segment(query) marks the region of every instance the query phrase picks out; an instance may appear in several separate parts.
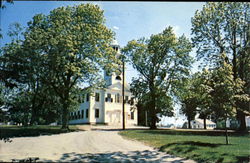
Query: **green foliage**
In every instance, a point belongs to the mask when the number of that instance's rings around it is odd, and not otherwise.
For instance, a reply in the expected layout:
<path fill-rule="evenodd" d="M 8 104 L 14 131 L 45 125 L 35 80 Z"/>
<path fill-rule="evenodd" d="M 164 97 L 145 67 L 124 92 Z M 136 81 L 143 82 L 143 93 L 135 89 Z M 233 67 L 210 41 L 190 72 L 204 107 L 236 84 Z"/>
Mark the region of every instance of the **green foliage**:
<path fill-rule="evenodd" d="M 191 67 L 192 59 L 189 55 L 189 53 L 191 50 L 192 46 L 188 39 L 184 36 L 177 38 L 173 32 L 172 27 L 168 27 L 161 33 L 155 35 L 151 35 L 150 39 L 142 38 L 138 40 L 133 40 L 128 43 L 127 46 L 122 49 L 122 51 L 129 59 L 133 66 L 139 73 L 139 77 L 133 80 L 132 84 L 131 89 L 134 94 L 138 99 L 143 106 L 145 110 L 148 110 L 150 114 L 151 128 L 156 128 L 155 124 L 158 119 L 157 115 L 173 115 L 172 111 L 173 107 L 173 102 L 171 96 L 172 91 L 170 90 L 176 85 L 177 81 L 189 74 L 189 68 Z"/>
<path fill-rule="evenodd" d="M 246 3 L 236 2 L 225 2 L 227 3 L 219 2 L 208 2 L 201 11 L 196 11 L 195 15 L 192 19 L 192 33 L 193 37 L 192 40 L 197 49 L 197 53 L 198 59 L 204 58 L 206 61 L 210 61 L 214 64 L 214 60 L 217 60 L 219 56 L 218 54 L 225 52 L 228 54 L 232 54 L 234 48 L 241 49 L 247 46 L 247 34 L 249 30 L 248 21 L 249 23 L 249 3 L 245 2 Z M 236 41 L 234 43 L 234 37 L 236 37 Z"/>
<path fill-rule="evenodd" d="M 28 127 L 22 126 L 13 126 L 7 125 L 9 126 L 1 126 L 0 129 L 1 133 L 0 136 L 0 140 L 3 139 L 17 137 L 37 136 L 44 135 L 61 134 L 59 133 L 73 132 L 78 130 L 76 126 L 69 126 L 70 130 L 61 129 L 61 126 L 49 126 L 45 125 L 27 126 Z M 10 140 L 11 142 L 11 139 Z"/>
<path fill-rule="evenodd" d="M 236 108 L 237 101 L 249 101 L 249 96 L 244 93 L 244 82 L 240 78 L 234 79 L 233 73 L 232 66 L 225 61 L 226 56 L 223 52 L 216 63 L 216 67 L 208 70 L 203 68 L 203 71 L 195 74 L 190 78 L 188 78 L 179 82 L 179 86 L 177 90 L 177 94 L 182 104 L 181 112 L 187 116 L 189 121 L 192 120 L 197 112 L 200 114 L 200 118 L 206 119 L 208 115 L 214 115 L 214 118 L 217 120 L 235 116 L 236 111 L 235 106 Z"/>
<path fill-rule="evenodd" d="M 4 97 L 3 93 L 4 87 L 1 82 L 0 84 L 0 108 L 4 103 Z"/>
<path fill-rule="evenodd" d="M 244 82 L 240 78 L 234 79 L 233 73 L 232 66 L 225 61 L 225 57 L 226 57 L 224 53 L 222 53 L 219 59 L 216 64 L 217 66 L 209 70 L 205 69 L 201 73 L 197 73 L 197 77 L 196 82 L 192 85 L 195 89 L 196 97 L 199 110 L 198 110 L 201 115 L 201 117 L 206 118 L 210 114 L 214 113 L 216 115 L 216 119 L 222 118 L 231 117 L 235 115 L 236 111 L 235 106 L 236 108 L 237 101 L 249 101 L 249 95 L 245 94 L 243 89 L 244 87 Z M 187 92 L 188 96 L 190 94 Z"/>
<path fill-rule="evenodd" d="M 188 122 L 189 122 L 188 127 L 191 128 L 191 120 L 193 120 L 194 119 L 197 112 L 197 108 L 199 104 L 200 104 L 202 100 L 200 95 L 201 95 L 199 91 L 200 85 L 200 81 L 198 77 L 199 73 L 197 73 L 187 78 L 182 79 L 184 80 L 180 80 L 178 86 L 175 90 L 177 98 L 180 100 L 181 104 L 181 113 L 187 116 Z"/>
<path fill-rule="evenodd" d="M 18 40 L 22 39 L 20 38 L 22 34 L 23 28 L 18 22 L 14 22 L 16 23 L 13 23 L 9 25 L 9 31 L 7 33 L 8 36 L 13 38 L 14 39 Z"/>
<path fill-rule="evenodd" d="M 250 95 L 250 82 L 249 78 L 250 74 L 249 67 L 249 38 L 250 33 L 249 18 L 249 3 L 245 2 L 208 2 L 201 11 L 197 11 L 192 19 L 192 33 L 193 37 L 192 40 L 194 44 L 197 49 L 197 57 L 204 60 L 203 65 L 208 66 L 208 62 L 210 67 L 216 67 L 222 53 L 226 53 L 225 61 L 231 64 L 234 78 L 235 81 L 239 78 L 244 81 L 244 93 Z M 236 109 L 237 109 L 237 116 L 241 126 L 240 125 L 241 130 L 246 129 L 245 114 L 247 111 L 249 115 L 249 102 L 238 101 Z"/>
<path fill-rule="evenodd" d="M 235 108 L 237 100 L 238 101 L 248 101 L 250 100 L 248 95 L 244 93 L 244 83 L 240 78 L 234 79 L 233 73 L 231 65 L 225 62 L 224 57 L 225 59 L 225 54 L 222 54 L 221 59 L 218 64 L 219 66 L 212 70 L 211 78 L 213 91 L 211 91 L 211 96 L 213 97 L 213 101 L 212 108 L 215 109 L 216 114 L 218 117 L 222 117 L 233 116 L 233 112 L 235 115 L 236 111 Z"/>
<path fill-rule="evenodd" d="M 53 97 L 54 93 L 52 91 L 48 91 L 49 89 L 40 79 L 42 74 L 40 73 L 41 69 L 36 65 L 38 63 L 39 57 L 38 55 L 27 55 L 24 48 L 23 41 L 24 40 L 20 40 L 20 37 L 15 37 L 10 43 L 6 44 L 3 48 L 3 54 L 0 58 L 1 66 L 1 70 L 0 72 L 3 77 L 1 80 L 7 88 L 12 89 L 6 97 L 5 107 L 11 114 L 10 119 L 18 123 L 22 123 L 26 125 L 30 123 L 42 124 L 56 121 L 58 118 L 58 112 L 52 111 L 52 108 L 60 107 L 57 97 Z M 15 35 L 21 34 L 14 29 L 14 32 L 10 31 L 10 33 L 15 33 Z"/>
<path fill-rule="evenodd" d="M 8 107 L 10 107 L 10 111 L 11 119 L 12 120 L 17 123 L 21 123 L 25 126 L 27 126 L 30 121 L 31 117 L 31 109 L 30 96 L 26 95 L 29 93 L 21 92 L 23 93 L 20 93 L 14 98 L 12 103 L 9 105 L 12 105 Z"/>
<path fill-rule="evenodd" d="M 78 99 L 81 83 L 87 83 L 93 87 L 100 85 L 101 81 L 100 72 L 103 68 L 111 71 L 116 68 L 117 61 L 115 56 L 115 52 L 110 46 L 114 33 L 104 25 L 105 21 L 102 10 L 96 5 L 86 4 L 81 5 L 70 7 L 60 7 L 53 10 L 48 15 L 38 14 L 34 16 L 23 33 L 23 41 L 18 37 L 8 44 L 3 49 L 3 56 L 0 58 L 2 63 L 1 72 L 4 76 L 4 83 L 18 88 L 21 94 L 25 94 L 26 99 L 29 106 L 24 106 L 25 109 L 30 108 L 31 116 L 31 124 L 36 119 L 43 117 L 40 123 L 48 123 L 60 117 L 63 123 L 63 128 L 67 128 L 68 124 L 68 117 L 69 111 L 75 109 L 79 104 Z M 13 36 L 19 35 L 20 29 L 18 24 L 14 24 L 15 28 L 8 33 Z M 44 116 L 49 114 L 51 116 Z"/>
<path fill-rule="evenodd" d="M 38 50 L 43 54 L 44 72 L 50 80 L 44 79 L 45 82 L 52 87 L 60 98 L 63 108 L 63 116 L 62 118 L 64 126 L 63 127 L 67 126 L 69 108 L 71 107 L 74 102 L 74 90 L 77 89 L 77 85 L 81 82 L 89 83 L 93 86 L 98 83 L 100 78 L 99 73 L 101 68 L 110 69 L 115 65 L 111 64 L 116 62 L 115 51 L 109 46 L 113 38 L 113 33 L 104 24 L 104 20 L 103 11 L 98 6 L 88 4 L 72 7 L 64 7 L 58 8 L 50 12 L 49 16 L 39 15 L 35 16 L 29 27 L 30 31 L 25 35 L 28 45 L 32 47 L 34 51 Z M 40 45 L 34 46 L 37 44 L 38 39 Z"/>

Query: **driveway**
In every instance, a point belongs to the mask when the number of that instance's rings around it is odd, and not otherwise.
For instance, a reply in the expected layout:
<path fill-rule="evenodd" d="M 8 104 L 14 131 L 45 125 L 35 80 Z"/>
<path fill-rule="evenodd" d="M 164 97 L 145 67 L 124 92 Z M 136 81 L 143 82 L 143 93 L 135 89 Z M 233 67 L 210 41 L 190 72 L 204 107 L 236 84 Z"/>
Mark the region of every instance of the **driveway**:
<path fill-rule="evenodd" d="M 30 158 L 40 158 L 36 161 L 43 161 L 47 162 L 51 161 L 58 162 L 74 162 L 72 161 L 81 162 L 183 162 L 190 163 L 194 161 L 184 159 L 177 157 L 172 156 L 154 149 L 139 142 L 125 139 L 118 135 L 118 131 L 104 129 L 103 131 L 97 128 L 92 130 L 68 133 L 48 136 L 31 137 L 27 137 L 13 138 L 11 143 L 7 142 L 0 141 L 0 161 L 12 161 L 12 159 L 20 160 Z"/>

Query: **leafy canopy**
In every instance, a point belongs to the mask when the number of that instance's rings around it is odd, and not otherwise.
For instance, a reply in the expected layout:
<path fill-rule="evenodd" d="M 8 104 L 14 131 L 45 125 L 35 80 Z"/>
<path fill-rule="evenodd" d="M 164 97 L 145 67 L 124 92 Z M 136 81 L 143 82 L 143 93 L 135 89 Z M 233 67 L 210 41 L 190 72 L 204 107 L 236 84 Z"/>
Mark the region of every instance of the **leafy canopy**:
<path fill-rule="evenodd" d="M 176 37 L 173 31 L 172 27 L 167 27 L 164 31 L 160 33 L 155 35 L 151 35 L 150 39 L 142 38 L 138 40 L 133 40 L 128 43 L 127 46 L 123 48 L 123 52 L 128 58 L 132 64 L 135 69 L 139 72 L 139 77 L 133 79 L 132 86 L 132 91 L 139 100 L 144 106 L 143 107 L 150 112 L 151 119 L 152 121 L 151 128 L 155 128 L 155 123 L 158 119 L 157 115 L 173 115 L 172 111 L 173 107 L 173 101 L 171 97 L 172 88 L 174 88 L 175 83 L 183 77 L 188 75 L 191 66 L 192 58 L 188 55 L 191 50 L 192 46 L 188 39 L 184 35 L 180 37 Z"/>

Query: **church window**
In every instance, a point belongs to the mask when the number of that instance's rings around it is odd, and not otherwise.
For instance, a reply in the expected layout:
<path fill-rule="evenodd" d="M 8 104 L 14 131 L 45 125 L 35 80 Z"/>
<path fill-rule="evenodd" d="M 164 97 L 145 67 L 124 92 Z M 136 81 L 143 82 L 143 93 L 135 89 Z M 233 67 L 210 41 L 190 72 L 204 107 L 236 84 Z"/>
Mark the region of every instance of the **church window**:
<path fill-rule="evenodd" d="M 120 101 L 120 97 L 119 93 L 115 95 L 117 96 L 116 97 L 115 102 L 119 103 Z"/>
<path fill-rule="evenodd" d="M 88 118 L 89 114 L 89 110 L 87 108 L 86 110 L 86 118 Z"/>
<path fill-rule="evenodd" d="M 99 93 L 95 93 L 95 101 L 98 102 L 99 102 L 100 98 L 100 94 Z"/>
<path fill-rule="evenodd" d="M 87 101 L 89 101 L 89 93 L 87 93 L 86 100 Z"/>
<path fill-rule="evenodd" d="M 99 109 L 95 109 L 95 118 L 99 118 Z"/>
<path fill-rule="evenodd" d="M 77 119 L 80 119 L 80 111 L 78 111 L 78 114 Z"/>
<path fill-rule="evenodd" d="M 128 98 L 130 97 L 126 96 L 125 97 L 125 103 L 128 103 Z"/>
<path fill-rule="evenodd" d="M 84 116 L 84 110 L 81 110 L 81 117 L 83 120 Z"/>
<path fill-rule="evenodd" d="M 116 51 L 118 51 L 118 47 L 113 46 L 115 47 L 112 48 Z"/>
<path fill-rule="evenodd" d="M 111 94 L 109 93 L 107 93 L 107 97 L 105 99 L 106 102 L 113 102 L 113 98 L 111 98 Z"/>
<path fill-rule="evenodd" d="M 70 112 L 69 116 L 69 120 L 73 119 L 72 118 L 72 113 Z"/>
<path fill-rule="evenodd" d="M 116 76 L 115 80 L 116 79 L 117 80 L 121 80 L 121 77 L 120 76 Z"/>
<path fill-rule="evenodd" d="M 134 112 L 131 112 L 131 119 L 134 120 Z"/>
<path fill-rule="evenodd" d="M 85 96 L 86 95 L 82 94 L 81 99 L 81 103 L 84 103 L 84 100 Z"/>

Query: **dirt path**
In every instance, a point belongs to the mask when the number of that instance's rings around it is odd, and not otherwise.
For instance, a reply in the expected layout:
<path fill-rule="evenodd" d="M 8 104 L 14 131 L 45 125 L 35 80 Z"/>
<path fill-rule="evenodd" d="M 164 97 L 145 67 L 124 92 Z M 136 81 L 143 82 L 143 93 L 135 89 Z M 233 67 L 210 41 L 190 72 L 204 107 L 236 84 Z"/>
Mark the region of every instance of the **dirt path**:
<path fill-rule="evenodd" d="M 37 161 L 53 161 L 60 162 L 64 161 L 69 162 L 77 161 L 86 162 L 114 162 L 118 161 L 133 162 L 185 162 L 189 163 L 193 161 L 171 156 L 162 152 L 159 152 L 150 147 L 146 146 L 139 142 L 127 140 L 123 139 L 119 134 L 118 136 L 118 131 L 105 131 L 97 130 L 95 131 L 85 131 L 62 134 L 49 136 L 29 137 L 13 138 L 11 143 L 0 141 L 0 161 L 12 161 L 13 158 L 18 159 L 24 159 L 32 157 L 37 157 L 40 159 Z"/>

